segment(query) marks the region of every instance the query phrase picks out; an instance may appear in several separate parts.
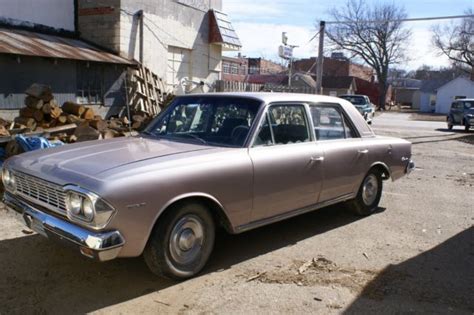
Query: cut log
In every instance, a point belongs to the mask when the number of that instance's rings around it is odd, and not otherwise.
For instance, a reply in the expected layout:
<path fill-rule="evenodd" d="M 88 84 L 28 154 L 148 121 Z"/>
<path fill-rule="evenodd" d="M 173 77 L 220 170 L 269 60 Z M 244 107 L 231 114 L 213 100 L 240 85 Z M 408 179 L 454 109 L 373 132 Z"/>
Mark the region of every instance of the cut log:
<path fill-rule="evenodd" d="M 110 129 L 119 130 L 119 132 L 122 128 L 123 129 L 120 121 L 116 120 L 110 120 L 108 124 L 108 126 Z"/>
<path fill-rule="evenodd" d="M 29 107 L 24 107 L 20 109 L 19 113 L 20 117 L 31 118 L 33 118 L 34 114 L 36 110 Z"/>
<path fill-rule="evenodd" d="M 122 123 L 125 125 L 129 125 L 130 122 L 127 116 L 125 116 L 121 118 Z"/>
<path fill-rule="evenodd" d="M 68 116 L 64 114 L 61 114 L 57 119 L 58 123 L 63 124 L 67 123 L 68 119 Z"/>
<path fill-rule="evenodd" d="M 56 106 L 53 106 L 51 109 L 50 113 L 49 113 L 51 118 L 57 119 L 58 118 L 62 115 L 63 112 L 61 108 Z"/>
<path fill-rule="evenodd" d="M 76 128 L 74 134 L 77 138 L 78 143 L 79 142 L 81 141 L 96 140 L 101 136 L 100 132 L 93 128 L 89 126 L 84 124 Z"/>
<path fill-rule="evenodd" d="M 106 130 L 108 126 L 107 122 L 106 122 L 102 120 L 93 120 L 89 122 L 89 125 L 97 130 L 101 132 Z"/>
<path fill-rule="evenodd" d="M 11 125 L 11 122 L 6 120 L 2 118 L 0 118 L 0 125 L 3 126 L 7 127 Z"/>
<path fill-rule="evenodd" d="M 36 125 L 36 123 L 35 119 L 31 118 L 21 117 L 16 117 L 15 120 L 16 123 L 20 125 L 26 126 L 28 128 L 32 130 L 35 129 Z"/>
<path fill-rule="evenodd" d="M 92 108 L 86 108 L 84 112 L 81 117 L 84 119 L 89 120 L 90 120 L 94 119 L 95 115 L 95 114 Z"/>
<path fill-rule="evenodd" d="M 8 142 L 5 148 L 5 153 L 6 157 L 10 157 L 16 155 L 17 155 L 23 152 L 23 150 L 16 140 L 13 139 Z"/>
<path fill-rule="evenodd" d="M 68 143 L 72 143 L 77 142 L 77 135 L 76 137 L 73 133 L 73 135 L 70 135 L 67 140 Z"/>
<path fill-rule="evenodd" d="M 143 122 L 138 121 L 134 121 L 132 124 L 132 129 L 136 130 L 140 130 L 144 125 Z"/>
<path fill-rule="evenodd" d="M 5 136 L 10 136 L 10 133 L 6 127 L 2 125 L 0 125 L 0 136 L 4 137 Z"/>
<path fill-rule="evenodd" d="M 36 122 L 42 122 L 44 118 L 44 114 L 42 110 L 35 110 L 33 115 L 33 119 L 34 118 Z"/>
<path fill-rule="evenodd" d="M 68 115 L 67 116 L 67 123 L 74 123 L 78 125 L 84 122 L 85 120 L 75 115 L 70 114 Z"/>
<path fill-rule="evenodd" d="M 40 109 L 42 108 L 44 103 L 42 99 L 39 99 L 35 97 L 28 95 L 25 99 L 25 105 L 33 109 Z"/>
<path fill-rule="evenodd" d="M 43 100 L 44 102 L 48 102 L 53 98 L 52 91 L 50 87 L 46 85 L 34 83 L 28 88 L 25 92 L 27 95 L 35 97 L 35 98 Z"/>
<path fill-rule="evenodd" d="M 105 139 L 111 139 L 119 136 L 119 132 L 115 131 L 116 130 L 112 130 L 108 129 L 110 130 L 106 130 L 101 133 L 104 140 Z"/>
<path fill-rule="evenodd" d="M 84 106 L 71 102 L 65 102 L 62 107 L 62 110 L 67 113 L 75 115 L 79 117 L 83 114 L 86 109 Z"/>
<path fill-rule="evenodd" d="M 138 115 L 133 115 L 132 117 L 132 121 L 135 122 L 139 122 L 141 123 L 145 121 L 146 117 L 142 115 L 140 115 L 136 114 Z"/>

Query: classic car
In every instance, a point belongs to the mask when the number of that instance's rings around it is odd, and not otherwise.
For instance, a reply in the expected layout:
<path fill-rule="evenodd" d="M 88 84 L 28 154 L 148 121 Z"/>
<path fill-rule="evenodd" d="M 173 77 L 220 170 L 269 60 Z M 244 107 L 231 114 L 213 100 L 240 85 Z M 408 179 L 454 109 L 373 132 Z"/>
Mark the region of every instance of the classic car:
<path fill-rule="evenodd" d="M 447 116 L 447 121 L 448 129 L 451 130 L 453 129 L 453 126 L 457 125 L 464 126 L 465 131 L 469 131 L 470 127 L 474 127 L 474 99 L 458 99 L 452 103 L 449 114 Z"/>
<path fill-rule="evenodd" d="M 337 97 L 339 97 L 344 99 L 352 103 L 368 123 L 371 124 L 373 119 L 375 115 L 375 109 L 368 96 L 364 95 L 341 95 Z"/>
<path fill-rule="evenodd" d="M 33 230 L 51 239 L 61 240 L 75 247 L 82 255 L 102 261 L 123 257 L 143 256 L 151 271 L 158 275 L 181 279 L 192 277 L 202 270 L 212 251 L 217 227 L 222 227 L 230 233 L 239 233 L 333 204 L 343 202 L 358 215 L 370 215 L 377 209 L 382 193 L 382 180 L 398 180 L 414 168 L 411 158 L 411 143 L 402 139 L 376 136 L 352 104 L 339 98 L 315 95 L 267 93 L 214 93 L 179 96 L 152 122 L 140 136 L 83 142 L 45 150 L 28 152 L 8 159 L 3 165 L 4 201 Z"/>

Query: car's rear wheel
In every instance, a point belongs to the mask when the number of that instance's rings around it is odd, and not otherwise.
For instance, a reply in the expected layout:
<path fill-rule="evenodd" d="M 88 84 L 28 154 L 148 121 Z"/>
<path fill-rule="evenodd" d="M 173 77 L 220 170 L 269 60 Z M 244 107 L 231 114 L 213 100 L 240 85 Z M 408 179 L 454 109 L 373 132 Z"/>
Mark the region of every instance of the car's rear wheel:
<path fill-rule="evenodd" d="M 208 260 L 214 246 L 215 230 L 215 226 L 213 218 L 210 212 L 206 207 L 199 203 L 191 202 L 186 202 L 173 207 L 166 212 L 163 218 L 160 218 L 153 231 L 144 252 L 144 259 L 150 270 L 156 275 L 181 280 L 194 276 L 202 270 Z"/>
<path fill-rule="evenodd" d="M 348 206 L 354 213 L 358 215 L 365 216 L 372 214 L 376 211 L 381 198 L 383 185 L 381 172 L 374 168 L 368 172 L 363 181 L 360 187 L 356 198 L 348 202 Z"/>
<path fill-rule="evenodd" d="M 468 132 L 469 132 L 470 128 L 470 126 L 469 122 L 465 120 L 464 122 L 465 126 L 465 131 Z"/>

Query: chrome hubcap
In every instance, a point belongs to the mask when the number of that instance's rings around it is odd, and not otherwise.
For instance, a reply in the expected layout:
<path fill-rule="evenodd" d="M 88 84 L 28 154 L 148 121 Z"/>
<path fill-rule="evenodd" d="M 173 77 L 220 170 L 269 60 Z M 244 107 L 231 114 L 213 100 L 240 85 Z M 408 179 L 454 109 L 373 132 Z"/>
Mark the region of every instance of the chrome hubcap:
<path fill-rule="evenodd" d="M 373 204 L 377 197 L 378 189 L 378 182 L 376 177 L 374 174 L 370 174 L 364 181 L 362 191 L 362 198 L 365 205 L 369 206 Z"/>
<path fill-rule="evenodd" d="M 171 256 L 178 264 L 187 264 L 195 260 L 200 254 L 204 238 L 204 232 L 203 224 L 200 218 L 194 215 L 186 215 L 178 221 L 171 232 L 169 244 L 169 248 Z"/>

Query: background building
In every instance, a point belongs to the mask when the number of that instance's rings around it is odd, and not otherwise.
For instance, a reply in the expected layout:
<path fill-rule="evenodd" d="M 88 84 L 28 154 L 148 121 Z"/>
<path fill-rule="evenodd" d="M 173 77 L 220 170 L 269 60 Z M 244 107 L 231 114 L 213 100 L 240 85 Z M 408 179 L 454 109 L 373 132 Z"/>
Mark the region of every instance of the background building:
<path fill-rule="evenodd" d="M 46 1 L 26 0 L 0 1 L 0 25 L 2 33 L 0 37 L 0 64 L 3 73 L 10 73 L 0 79 L 0 108 L 18 108 L 23 106 L 24 91 L 32 82 L 49 84 L 58 98 L 88 104 L 106 105 L 125 104 L 124 81 L 127 67 L 141 63 L 161 78 L 167 92 L 179 94 L 192 90 L 201 83 L 211 87 L 221 76 L 223 51 L 239 49 L 241 44 L 227 16 L 221 12 L 221 0 L 143 0 L 139 1 L 125 0 L 50 0 Z"/>
<path fill-rule="evenodd" d="M 436 113 L 441 113 L 445 114 L 449 112 L 452 102 L 457 99 L 466 98 L 474 98 L 474 81 L 469 79 L 468 77 L 460 77 L 448 82 L 437 89 L 436 104 Z"/>

